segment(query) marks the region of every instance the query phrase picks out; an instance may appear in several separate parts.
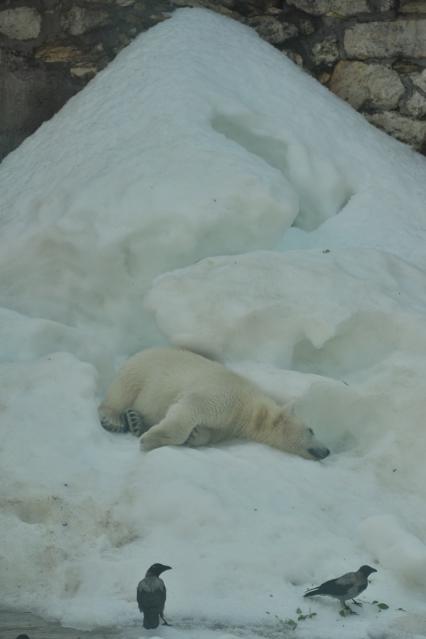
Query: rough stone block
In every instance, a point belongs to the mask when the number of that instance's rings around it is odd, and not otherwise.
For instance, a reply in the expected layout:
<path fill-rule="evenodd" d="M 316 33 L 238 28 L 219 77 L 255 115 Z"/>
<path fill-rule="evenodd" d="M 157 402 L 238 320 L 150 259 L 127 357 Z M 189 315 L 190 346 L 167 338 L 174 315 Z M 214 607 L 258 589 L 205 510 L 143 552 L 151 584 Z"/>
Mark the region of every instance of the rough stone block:
<path fill-rule="evenodd" d="M 28 7 L 17 7 L 17 8 L 0 11 L 0 33 L 12 39 L 25 40 L 35 39 L 39 36 L 41 29 L 41 16 L 34 8 Z"/>
<path fill-rule="evenodd" d="M 318 66 L 323 64 L 330 65 L 334 63 L 339 57 L 339 52 L 337 39 L 333 36 L 327 36 L 327 37 L 313 45 L 311 57 L 314 64 Z"/>
<path fill-rule="evenodd" d="M 300 21 L 298 27 L 299 25 L 300 32 L 304 35 L 312 35 L 315 31 L 315 26 L 312 20 L 308 18 L 307 18 Z"/>
<path fill-rule="evenodd" d="M 394 57 L 399 55 L 414 58 L 426 58 L 426 19 L 400 19 L 395 21 L 358 23 L 346 30 L 344 37 L 344 48 L 348 57 L 361 59 Z"/>
<path fill-rule="evenodd" d="M 179 7 L 200 7 L 207 8 L 227 16 L 232 17 L 239 18 L 239 14 L 234 12 L 229 7 L 233 7 L 233 2 L 221 2 L 220 4 L 215 0 L 171 0 L 172 4 Z"/>
<path fill-rule="evenodd" d="M 83 55 L 81 51 L 75 47 L 69 46 L 43 46 L 35 52 L 35 58 L 49 63 L 66 63 L 81 59 Z"/>
<path fill-rule="evenodd" d="M 304 61 L 302 57 L 298 52 L 284 49 L 282 52 L 294 63 L 299 66 L 303 67 L 304 65 Z"/>
<path fill-rule="evenodd" d="M 404 86 L 396 72 L 386 66 L 378 64 L 369 64 L 357 62 L 340 61 L 335 68 L 330 81 L 330 89 L 336 94 L 349 103 L 356 109 L 372 106 L 381 109 L 391 109 L 396 108 L 405 91 Z"/>
<path fill-rule="evenodd" d="M 406 101 L 404 107 L 404 112 L 413 117 L 420 119 L 426 117 L 426 97 L 417 91 L 415 91 Z"/>
<path fill-rule="evenodd" d="M 412 74 L 411 79 L 414 85 L 419 89 L 426 94 L 426 68 L 425 70 L 418 74 Z"/>
<path fill-rule="evenodd" d="M 426 4 L 425 0 L 407 0 L 401 2 L 399 10 L 401 13 L 410 14 L 426 14 Z"/>
<path fill-rule="evenodd" d="M 80 78 L 89 79 L 95 76 L 98 70 L 98 68 L 94 65 L 81 65 L 75 66 L 70 68 L 70 72 L 72 77 Z"/>
<path fill-rule="evenodd" d="M 298 30 L 296 26 L 292 24 L 282 22 L 271 16 L 257 16 L 248 20 L 248 24 L 256 30 L 261 37 L 270 43 L 275 45 L 280 44 L 291 38 L 295 37 L 298 33 Z"/>
<path fill-rule="evenodd" d="M 374 114 L 365 114 L 366 118 L 373 124 L 400 140 L 412 146 L 418 150 L 424 150 L 426 142 L 426 121 L 414 120 L 410 118 L 391 111 Z"/>
<path fill-rule="evenodd" d="M 392 10 L 396 8 L 396 0 L 370 0 L 370 6 L 372 10 L 380 12 L 386 12 Z"/>
<path fill-rule="evenodd" d="M 45 120 L 51 117 L 79 88 L 72 80 L 62 75 L 61 71 L 38 66 L 33 63 L 29 63 L 25 57 L 18 59 L 14 54 L 7 54 L 2 56 L 0 67 L 0 121 L 0 159 L 18 145 L 25 137 L 29 135 Z"/>
<path fill-rule="evenodd" d="M 73 6 L 65 15 L 61 21 L 62 27 L 72 35 L 76 36 L 84 34 L 93 29 L 105 26 L 110 20 L 109 14 L 100 10 L 92 10 L 84 9 L 78 6 Z"/>
<path fill-rule="evenodd" d="M 333 15 L 341 17 L 355 15 L 361 13 L 369 12 L 370 10 L 367 0 L 288 0 L 288 4 L 292 5 L 309 14 L 316 15 Z"/>

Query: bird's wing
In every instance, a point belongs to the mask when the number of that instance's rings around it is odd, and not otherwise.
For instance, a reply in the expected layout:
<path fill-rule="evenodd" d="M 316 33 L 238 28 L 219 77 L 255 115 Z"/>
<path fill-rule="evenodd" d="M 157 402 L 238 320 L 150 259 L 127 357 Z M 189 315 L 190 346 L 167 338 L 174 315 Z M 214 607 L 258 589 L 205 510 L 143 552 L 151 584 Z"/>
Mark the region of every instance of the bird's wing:
<path fill-rule="evenodd" d="M 352 585 L 358 581 L 359 577 L 358 573 L 354 572 L 349 572 L 336 579 L 336 580 L 339 584 L 344 585 L 347 587 Z"/>
<path fill-rule="evenodd" d="M 157 580 L 162 583 L 157 583 L 154 589 L 150 588 L 143 580 L 138 584 L 137 591 L 137 600 L 140 612 L 153 609 L 162 612 L 164 608 L 166 597 L 166 590 L 163 580 Z"/>
<path fill-rule="evenodd" d="M 355 573 L 346 573 L 346 574 L 336 579 L 330 580 L 321 584 L 318 589 L 319 593 L 328 594 L 337 597 L 341 596 L 347 593 L 348 589 L 354 585 L 355 581 Z"/>
<path fill-rule="evenodd" d="M 144 590 L 143 580 L 138 584 L 137 589 L 136 597 L 138 605 L 140 611 L 142 611 L 143 607 L 143 601 L 144 593 L 146 593 L 145 588 Z"/>
<path fill-rule="evenodd" d="M 165 603 L 166 599 L 166 588 L 163 581 L 163 588 L 161 592 L 161 612 L 165 611 L 164 610 Z"/>

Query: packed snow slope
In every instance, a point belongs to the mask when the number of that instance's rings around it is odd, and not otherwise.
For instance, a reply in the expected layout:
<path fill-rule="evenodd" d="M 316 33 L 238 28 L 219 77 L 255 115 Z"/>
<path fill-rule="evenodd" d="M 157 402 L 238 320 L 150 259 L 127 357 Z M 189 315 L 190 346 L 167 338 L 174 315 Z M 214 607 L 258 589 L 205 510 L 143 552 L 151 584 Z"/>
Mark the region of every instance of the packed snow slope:
<path fill-rule="evenodd" d="M 28 609 L 80 626 L 139 623 L 134 588 L 151 562 L 169 563 L 167 615 L 175 626 L 157 630 L 166 639 L 251 637 L 257 631 L 268 637 L 375 639 L 426 637 L 426 392 L 426 161 L 374 128 L 247 28 L 225 17 L 201 9 L 184 9 L 138 38 L 58 113 L 0 165 L 0 312 L 1 510 L 0 579 L 3 604 Z M 310 462 L 254 443 L 237 442 L 199 449 L 169 447 L 141 454 L 135 439 L 101 430 L 96 407 L 119 362 L 146 346 L 167 341 L 212 355 L 253 380 L 281 402 L 292 400 L 297 411 L 333 451 L 323 463 Z M 377 568 L 357 616 L 341 618 L 337 601 L 323 599 L 303 600 L 304 589 L 367 563 Z M 297 609 L 317 615 L 298 619 Z M 288 618 L 298 622 L 294 632 Z"/>

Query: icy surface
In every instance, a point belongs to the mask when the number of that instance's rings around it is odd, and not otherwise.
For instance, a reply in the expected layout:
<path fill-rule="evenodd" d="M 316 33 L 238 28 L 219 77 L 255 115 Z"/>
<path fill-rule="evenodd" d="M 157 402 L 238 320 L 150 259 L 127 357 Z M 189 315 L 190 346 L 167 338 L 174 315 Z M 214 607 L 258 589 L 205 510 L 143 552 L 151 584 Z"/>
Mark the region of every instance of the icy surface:
<path fill-rule="evenodd" d="M 149 565 L 158 560 L 174 567 L 165 577 L 168 588 L 167 616 L 174 625 L 149 634 L 167 639 L 293 636 L 303 639 L 396 639 L 426 636 L 426 396 L 423 388 L 426 375 L 426 160 L 374 128 L 245 27 L 209 11 L 185 9 L 138 38 L 83 90 L 0 165 L 0 416 L 1 440 L 0 579 L 3 604 L 34 611 L 80 627 L 141 624 L 135 602 L 135 586 Z M 322 463 L 309 462 L 254 443 L 236 442 L 203 449 L 167 448 L 142 454 L 134 438 L 109 434 L 98 425 L 96 406 L 118 363 L 145 346 L 167 341 L 214 356 L 255 381 L 279 401 L 294 400 L 296 409 L 334 453 Z M 303 599 L 305 589 L 366 563 L 377 567 L 357 617 L 341 617 L 335 600 Z M 317 616 L 298 620 L 297 608 Z M 382 612 L 373 601 L 388 604 Z M 299 622 L 294 632 L 286 622 Z"/>

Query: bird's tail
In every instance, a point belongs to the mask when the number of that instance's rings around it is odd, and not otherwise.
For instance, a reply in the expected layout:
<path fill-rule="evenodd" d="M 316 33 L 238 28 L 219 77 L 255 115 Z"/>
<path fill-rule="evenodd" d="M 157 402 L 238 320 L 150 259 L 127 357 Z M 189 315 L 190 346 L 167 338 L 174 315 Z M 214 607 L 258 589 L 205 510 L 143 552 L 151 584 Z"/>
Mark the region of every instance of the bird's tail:
<path fill-rule="evenodd" d="M 314 596 L 318 594 L 320 594 L 320 588 L 316 587 L 305 592 L 304 597 L 309 597 Z"/>
<path fill-rule="evenodd" d="M 159 623 L 159 613 L 156 611 L 145 611 L 143 621 L 143 627 L 146 629 L 153 629 L 158 627 Z"/>

